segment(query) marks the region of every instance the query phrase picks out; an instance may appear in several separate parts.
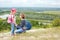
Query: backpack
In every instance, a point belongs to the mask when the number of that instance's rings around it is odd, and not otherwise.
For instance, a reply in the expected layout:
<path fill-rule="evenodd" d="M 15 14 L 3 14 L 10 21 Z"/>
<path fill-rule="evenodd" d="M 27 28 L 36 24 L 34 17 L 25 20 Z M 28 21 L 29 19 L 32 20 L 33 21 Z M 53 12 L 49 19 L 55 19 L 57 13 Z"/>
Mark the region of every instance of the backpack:
<path fill-rule="evenodd" d="M 26 30 L 30 30 L 32 26 L 30 22 L 28 21 L 26 21 L 26 25 L 24 26 L 26 26 Z"/>
<path fill-rule="evenodd" d="M 12 15 L 9 15 L 7 19 L 7 23 L 12 23 Z"/>

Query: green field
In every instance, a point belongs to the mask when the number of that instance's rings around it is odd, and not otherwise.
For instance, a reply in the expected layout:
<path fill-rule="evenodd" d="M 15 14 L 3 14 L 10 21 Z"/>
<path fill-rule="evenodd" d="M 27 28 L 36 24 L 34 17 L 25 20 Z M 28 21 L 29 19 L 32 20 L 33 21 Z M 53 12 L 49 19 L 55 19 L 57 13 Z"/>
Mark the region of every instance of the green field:
<path fill-rule="evenodd" d="M 56 27 L 51 25 L 53 24 L 52 23 L 55 19 L 57 22 L 55 23 L 54 24 L 55 26 L 56 24 L 57 23 L 57 26 L 59 26 L 60 25 L 60 21 L 59 20 L 60 20 L 60 11 L 50 11 L 38 12 L 33 12 L 29 11 L 31 12 L 23 12 L 26 16 L 26 19 L 30 21 L 32 25 L 32 28 L 45 28 Z M 0 31 L 3 30 L 10 30 L 10 26 L 7 22 L 7 19 L 1 19 L 0 17 Z M 22 12 L 18 12 L 16 14 L 16 18 L 17 20 L 16 21 L 18 25 L 20 21 L 19 16 L 19 14 Z M 4 12 L 0 12 L 1 15 L 5 14 L 9 14 L 9 11 L 2 11 Z M 58 19 L 58 21 L 56 20 Z M 59 22 L 59 24 L 58 23 Z"/>

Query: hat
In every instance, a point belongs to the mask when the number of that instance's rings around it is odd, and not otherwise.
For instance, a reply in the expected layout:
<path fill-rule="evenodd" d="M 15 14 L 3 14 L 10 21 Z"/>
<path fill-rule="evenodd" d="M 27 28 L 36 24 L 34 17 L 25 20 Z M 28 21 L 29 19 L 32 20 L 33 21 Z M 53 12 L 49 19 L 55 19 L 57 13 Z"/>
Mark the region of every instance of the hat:
<path fill-rule="evenodd" d="M 13 8 L 12 7 L 11 12 L 16 12 L 16 10 L 17 9 Z"/>

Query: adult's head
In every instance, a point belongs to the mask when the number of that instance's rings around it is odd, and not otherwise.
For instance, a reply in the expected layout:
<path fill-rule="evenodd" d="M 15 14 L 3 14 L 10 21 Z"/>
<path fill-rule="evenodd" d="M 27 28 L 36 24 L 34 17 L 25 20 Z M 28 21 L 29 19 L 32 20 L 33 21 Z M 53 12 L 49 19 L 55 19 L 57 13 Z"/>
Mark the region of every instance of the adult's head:
<path fill-rule="evenodd" d="M 11 9 L 11 14 L 15 15 L 14 14 L 16 13 L 16 9 L 14 8 Z"/>

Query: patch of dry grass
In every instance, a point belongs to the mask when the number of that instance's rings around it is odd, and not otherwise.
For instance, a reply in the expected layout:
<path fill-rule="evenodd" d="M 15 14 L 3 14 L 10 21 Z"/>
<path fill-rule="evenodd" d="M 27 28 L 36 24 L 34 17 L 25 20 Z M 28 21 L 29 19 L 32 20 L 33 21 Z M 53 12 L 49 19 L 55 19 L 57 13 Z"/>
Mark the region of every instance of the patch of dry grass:
<path fill-rule="evenodd" d="M 19 34 L 12 38 L 12 40 L 60 40 L 60 28 L 48 28 L 45 30 L 39 30 L 35 32 L 32 32 Z"/>
<path fill-rule="evenodd" d="M 2 39 L 6 40 L 4 39 L 9 40 L 60 40 L 60 27 L 57 27 L 53 28 L 47 28 L 43 30 L 38 30 L 34 32 L 32 31 L 33 32 L 28 32 L 20 34 L 15 35 L 14 37 L 10 36 L 11 37 L 0 38 L 0 39 L 4 40 Z"/>

